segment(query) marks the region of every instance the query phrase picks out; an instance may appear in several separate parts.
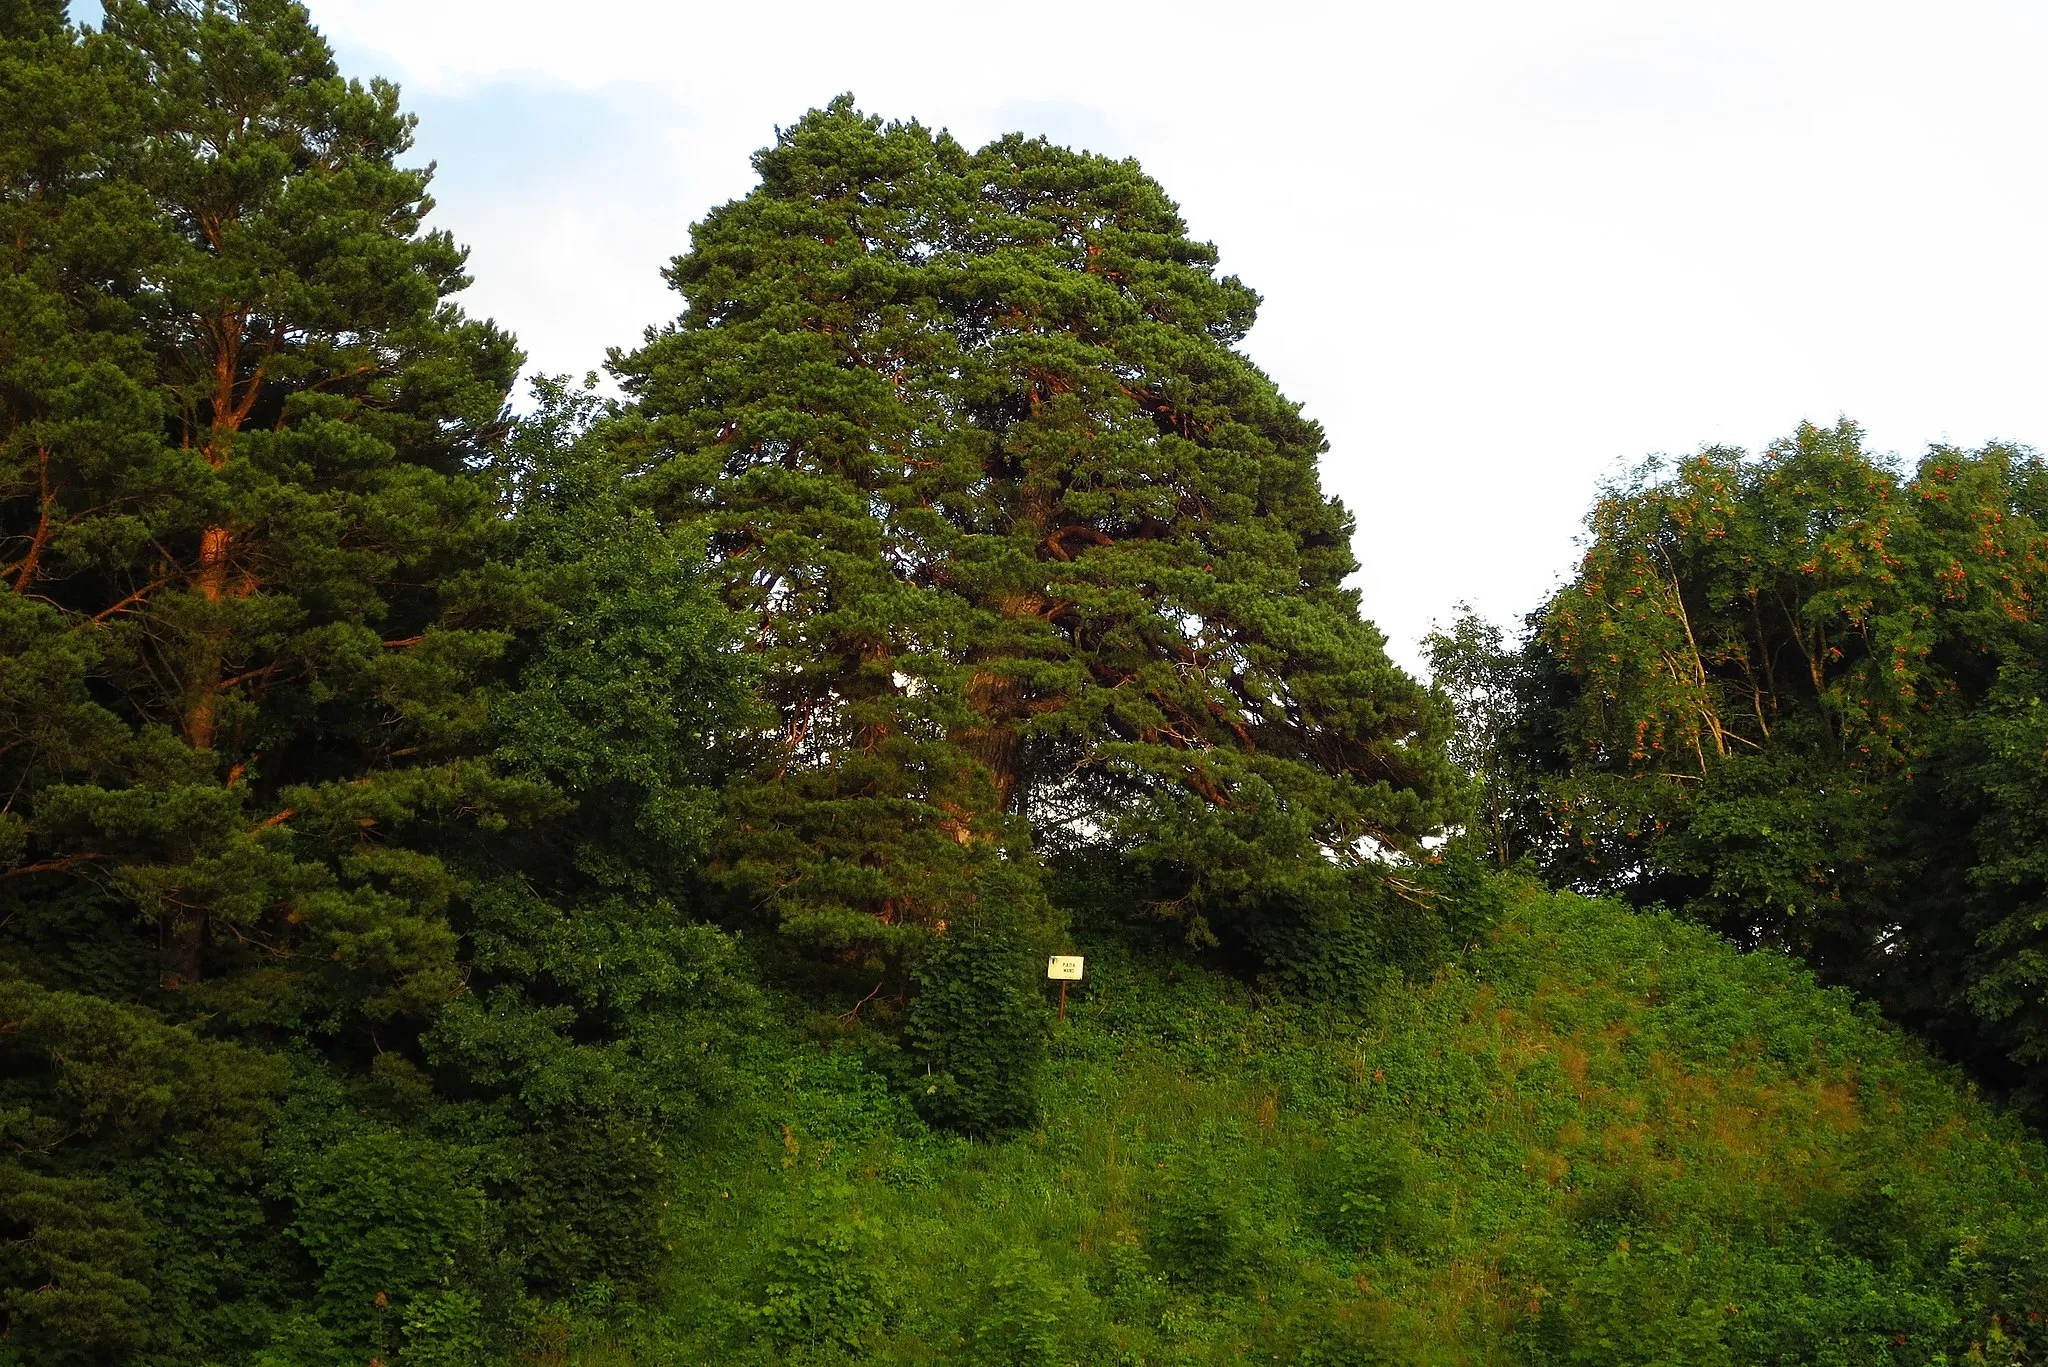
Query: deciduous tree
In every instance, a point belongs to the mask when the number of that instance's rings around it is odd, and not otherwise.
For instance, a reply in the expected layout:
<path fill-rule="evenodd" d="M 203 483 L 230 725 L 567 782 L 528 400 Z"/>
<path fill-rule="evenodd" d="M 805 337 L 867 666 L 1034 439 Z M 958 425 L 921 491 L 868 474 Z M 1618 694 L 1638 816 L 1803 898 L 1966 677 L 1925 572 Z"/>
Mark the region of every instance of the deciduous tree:
<path fill-rule="evenodd" d="M 1577 576 L 1547 604 L 1521 671 L 1523 757 L 1549 772 L 1547 829 L 1529 834 L 1564 878 L 1683 908 L 1742 940 L 1794 949 L 2009 1082 L 2011 1058 L 2036 1071 L 2041 1057 L 2041 879 L 2031 795 L 2042 790 L 2043 754 L 2034 742 L 2043 664 L 2048 655 L 2040 604 L 2048 597 L 2048 473 L 2035 455 L 2008 446 L 1932 449 L 1910 473 L 1863 451 L 1860 431 L 1846 421 L 1831 429 L 1805 426 L 1758 457 L 1716 447 L 1606 492 L 1592 513 L 1590 544 Z"/>

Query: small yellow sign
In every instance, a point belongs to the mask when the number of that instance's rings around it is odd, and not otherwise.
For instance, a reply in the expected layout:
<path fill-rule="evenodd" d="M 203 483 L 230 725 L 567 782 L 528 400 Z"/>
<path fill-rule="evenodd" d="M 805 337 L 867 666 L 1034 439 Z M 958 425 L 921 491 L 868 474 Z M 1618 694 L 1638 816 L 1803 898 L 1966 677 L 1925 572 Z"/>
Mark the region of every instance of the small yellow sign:
<path fill-rule="evenodd" d="M 1083 978 L 1083 970 L 1084 960 L 1082 956 L 1051 956 L 1048 963 L 1048 980 L 1079 980 Z"/>

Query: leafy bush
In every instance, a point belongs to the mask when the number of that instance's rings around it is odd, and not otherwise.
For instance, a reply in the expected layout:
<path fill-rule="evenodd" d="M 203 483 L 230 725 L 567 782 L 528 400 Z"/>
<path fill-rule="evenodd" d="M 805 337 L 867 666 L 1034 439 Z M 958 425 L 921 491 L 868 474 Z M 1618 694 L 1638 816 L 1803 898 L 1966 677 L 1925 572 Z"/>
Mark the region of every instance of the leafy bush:
<path fill-rule="evenodd" d="M 246 1348 L 266 1330 L 265 1302 L 290 1283 L 253 1181 L 264 1127 L 272 1120 L 287 1073 L 278 1058 L 168 1023 L 152 1010 L 83 993 L 53 991 L 20 979 L 0 964 L 0 1250 L 0 1336 L 23 1361 L 59 1360 L 81 1348 L 112 1355 L 144 1348 L 181 1357 L 207 1342 Z"/>
<path fill-rule="evenodd" d="M 1299 876 L 1284 893 L 1264 893 L 1239 910 L 1238 919 L 1258 966 L 1300 997 L 1352 1010 L 1360 1009 L 1390 977 L 1425 978 L 1484 936 L 1500 916 L 1513 883 L 1485 867 L 1483 850 L 1467 839 L 1449 841 L 1428 861 L 1391 870 L 1327 867 Z"/>
<path fill-rule="evenodd" d="M 581 1286 L 597 1283 L 630 1288 L 644 1283 L 658 1272 L 666 1231 L 658 1213 L 672 1173 L 662 1143 L 644 1122 L 630 1116 L 564 1116 L 517 1141 L 522 1161 L 505 1211 L 509 1237 L 522 1256 L 529 1277 L 542 1292 L 564 1297 Z"/>
<path fill-rule="evenodd" d="M 1576 1267 L 1565 1293 L 1541 1298 L 1539 1310 L 1515 1341 L 1534 1367 L 1713 1367 L 1734 1362 L 1725 1331 L 1732 1312 L 1718 1294 L 1721 1289 L 1697 1253 L 1673 1243 L 1637 1245 L 1620 1239 L 1602 1256 Z"/>
<path fill-rule="evenodd" d="M 1383 1314 L 1375 1314 L 1341 1302 L 1335 1305 L 1317 1304 L 1310 1307 L 1304 1321 L 1288 1325 L 1283 1332 L 1284 1353 L 1277 1355 L 1291 1367 L 1415 1367 L 1424 1360 L 1404 1353 L 1401 1345 L 1389 1341 Z"/>
<path fill-rule="evenodd" d="M 1171 1184 L 1155 1201 L 1146 1225 L 1145 1246 L 1153 1261 L 1177 1282 L 1194 1288 L 1215 1289 L 1233 1284 L 1243 1271 L 1247 1253 L 1239 1213 L 1228 1197 L 1213 1181 L 1195 1180 Z"/>
<path fill-rule="evenodd" d="M 878 1274 L 862 1260 L 854 1234 L 840 1227 L 785 1239 L 777 1248 L 754 1315 L 763 1333 L 779 1348 L 805 1347 L 856 1350 L 884 1323 L 890 1304 Z"/>
<path fill-rule="evenodd" d="M 1031 1126 L 1037 1120 L 1039 1079 L 1045 1055 L 1046 1009 L 1037 989 L 1033 948 L 1017 930 L 997 922 L 984 921 L 961 926 L 938 938 L 912 975 L 918 992 L 912 1002 L 907 1033 L 914 1058 L 928 1070 L 916 1098 L 921 1112 L 935 1125 L 980 1137 Z"/>
<path fill-rule="evenodd" d="M 1411 1180 L 1405 1142 L 1396 1135 L 1342 1132 L 1326 1148 L 1303 1159 L 1302 1169 L 1309 1209 L 1315 1228 L 1338 1250 L 1353 1254 L 1374 1251 L 1416 1222 L 1406 1205 Z"/>
<path fill-rule="evenodd" d="M 292 1232 L 318 1269 L 315 1290 L 319 1319 L 342 1346 L 388 1357 L 403 1344 L 408 1321 L 445 1336 L 452 1310 L 438 1300 L 454 1278 L 458 1261 L 483 1235 L 484 1196 L 472 1172 L 473 1156 L 453 1147 L 383 1129 L 348 1135 L 304 1160 L 293 1191 L 297 1215 Z"/>
<path fill-rule="evenodd" d="M 966 1361 L 973 1367 L 1055 1367 L 1059 1362 L 1061 1314 L 1064 1297 L 1034 1256 L 1013 1256 L 987 1283 L 976 1303 L 966 1336 Z"/>
<path fill-rule="evenodd" d="M 462 1290 L 451 1289 L 416 1298 L 405 1318 L 405 1345 L 398 1356 L 401 1367 L 472 1367 L 484 1359 L 484 1337 L 482 1329 L 482 1304 L 478 1298 Z"/>

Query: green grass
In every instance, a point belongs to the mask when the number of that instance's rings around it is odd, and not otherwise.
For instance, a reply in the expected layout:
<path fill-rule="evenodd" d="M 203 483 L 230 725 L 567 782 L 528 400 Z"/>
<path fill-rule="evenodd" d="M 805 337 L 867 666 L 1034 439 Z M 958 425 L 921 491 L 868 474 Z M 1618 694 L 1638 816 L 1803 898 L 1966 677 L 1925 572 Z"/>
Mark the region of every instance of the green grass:
<path fill-rule="evenodd" d="M 2048 1156 L 2022 1125 L 1991 1110 L 1901 1036 L 1777 955 L 1738 955 L 1700 931 L 1573 898 L 1525 893 L 1490 942 L 1424 984 L 1389 984 L 1364 1019 L 1341 1021 L 1184 962 L 1085 942 L 1090 978 L 1056 1033 L 1041 1129 L 985 1145 L 931 1133 L 850 1042 L 767 1041 L 717 1134 L 691 1150 L 671 1210 L 675 1263 L 656 1305 L 564 1338 L 547 1356 L 581 1362 L 798 1363 L 1902 1363 L 2035 1360 L 2048 1354 Z"/>

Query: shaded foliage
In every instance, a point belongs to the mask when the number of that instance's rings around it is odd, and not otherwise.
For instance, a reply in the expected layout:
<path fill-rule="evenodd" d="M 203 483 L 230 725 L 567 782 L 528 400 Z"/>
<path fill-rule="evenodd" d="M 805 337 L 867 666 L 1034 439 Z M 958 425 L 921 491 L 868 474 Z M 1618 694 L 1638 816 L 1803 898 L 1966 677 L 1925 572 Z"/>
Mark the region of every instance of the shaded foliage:
<path fill-rule="evenodd" d="M 1040 961 L 1036 943 L 1018 917 L 1000 918 L 985 913 L 939 937 L 912 972 L 918 990 L 910 1005 L 906 1035 L 913 1059 L 924 1065 L 925 1075 L 915 1081 L 920 1111 L 934 1123 L 972 1135 L 988 1136 L 1030 1126 L 1037 1120 L 1038 1090 L 1047 1024 L 1044 1004 L 1033 988 Z"/>

